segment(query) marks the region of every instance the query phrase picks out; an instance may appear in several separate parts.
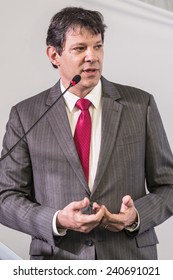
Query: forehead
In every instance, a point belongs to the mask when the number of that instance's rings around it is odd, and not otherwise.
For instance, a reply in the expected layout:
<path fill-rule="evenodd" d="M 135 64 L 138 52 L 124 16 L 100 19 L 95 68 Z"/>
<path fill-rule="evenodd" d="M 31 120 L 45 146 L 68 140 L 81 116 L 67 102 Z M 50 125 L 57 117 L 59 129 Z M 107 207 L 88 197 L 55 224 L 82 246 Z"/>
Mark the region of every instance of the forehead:
<path fill-rule="evenodd" d="M 100 41 L 102 42 L 102 38 L 101 33 L 95 34 L 93 31 L 83 27 L 75 26 L 70 28 L 69 28 L 66 33 L 65 40 L 66 42 L 69 41 L 87 40 Z"/>

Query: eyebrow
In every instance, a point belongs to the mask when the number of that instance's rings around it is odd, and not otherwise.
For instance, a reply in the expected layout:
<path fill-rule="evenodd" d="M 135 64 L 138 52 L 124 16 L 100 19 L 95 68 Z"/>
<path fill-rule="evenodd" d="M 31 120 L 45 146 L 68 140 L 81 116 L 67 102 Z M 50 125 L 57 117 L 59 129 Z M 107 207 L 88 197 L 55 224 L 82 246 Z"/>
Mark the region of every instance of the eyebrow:
<path fill-rule="evenodd" d="M 72 43 L 71 47 L 82 45 L 82 46 L 87 44 L 84 42 L 77 42 L 73 44 Z M 103 44 L 102 40 L 100 40 L 96 42 L 95 41 L 94 45 L 99 44 Z"/>

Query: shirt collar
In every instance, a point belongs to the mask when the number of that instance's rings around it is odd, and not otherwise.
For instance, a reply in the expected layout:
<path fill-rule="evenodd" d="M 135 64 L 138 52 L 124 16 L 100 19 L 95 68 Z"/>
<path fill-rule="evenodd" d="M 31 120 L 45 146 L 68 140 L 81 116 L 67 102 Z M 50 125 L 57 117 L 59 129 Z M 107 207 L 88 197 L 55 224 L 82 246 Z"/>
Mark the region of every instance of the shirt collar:
<path fill-rule="evenodd" d="M 96 109 L 99 107 L 101 100 L 101 81 L 99 80 L 98 84 L 94 87 L 92 91 L 84 98 L 86 98 L 91 101 L 91 102 Z M 78 99 L 80 99 L 79 97 L 74 94 L 73 94 L 68 91 L 64 94 L 64 98 L 67 108 L 68 106 L 69 111 L 72 112 Z M 65 90 L 64 86 L 63 86 L 61 81 L 60 80 L 61 91 L 63 92 Z"/>

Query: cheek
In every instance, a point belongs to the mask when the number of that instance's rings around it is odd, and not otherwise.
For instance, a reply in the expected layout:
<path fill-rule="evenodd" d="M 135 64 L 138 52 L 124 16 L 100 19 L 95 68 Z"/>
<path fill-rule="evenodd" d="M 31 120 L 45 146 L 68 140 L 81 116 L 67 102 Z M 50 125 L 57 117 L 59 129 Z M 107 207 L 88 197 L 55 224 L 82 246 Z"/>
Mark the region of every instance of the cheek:
<path fill-rule="evenodd" d="M 103 51 L 100 55 L 100 58 L 99 59 L 101 64 L 103 64 L 104 55 Z"/>
<path fill-rule="evenodd" d="M 83 61 L 83 59 L 78 57 L 78 58 L 71 56 L 70 55 L 68 59 L 66 59 L 66 62 L 65 67 L 68 68 L 68 71 L 72 70 L 77 67 L 82 65 Z"/>

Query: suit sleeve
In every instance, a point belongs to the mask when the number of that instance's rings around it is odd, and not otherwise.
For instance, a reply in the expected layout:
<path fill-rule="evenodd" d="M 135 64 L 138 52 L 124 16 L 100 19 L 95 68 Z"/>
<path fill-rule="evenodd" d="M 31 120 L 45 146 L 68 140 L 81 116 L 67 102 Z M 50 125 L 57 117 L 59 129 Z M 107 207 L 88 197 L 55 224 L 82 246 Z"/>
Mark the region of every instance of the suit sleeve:
<path fill-rule="evenodd" d="M 140 227 L 139 234 L 152 228 L 160 224 L 170 217 L 173 213 L 173 157 L 159 113 L 153 97 L 150 95 L 150 101 L 148 105 L 147 115 L 146 120 L 146 157 L 145 161 L 146 175 L 146 179 L 147 195 L 135 201 L 135 205 L 139 213 L 141 222 Z"/>
<path fill-rule="evenodd" d="M 34 198 L 34 184 L 31 160 L 26 139 L 23 139 L 9 156 L 0 162 L 0 222 L 4 225 L 23 232 L 32 236 L 48 242 L 53 245 L 54 243 L 52 231 L 52 222 L 53 216 L 56 210 L 49 207 L 43 206 L 36 202 Z M 25 132 L 23 128 L 16 108 L 14 107 L 11 111 L 9 120 L 7 125 L 6 132 L 3 142 L 3 150 L 2 154 L 5 154 L 19 139 Z"/>

